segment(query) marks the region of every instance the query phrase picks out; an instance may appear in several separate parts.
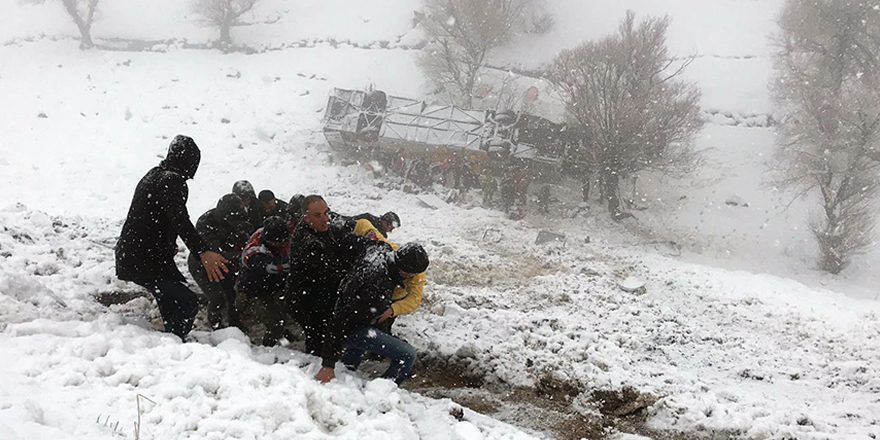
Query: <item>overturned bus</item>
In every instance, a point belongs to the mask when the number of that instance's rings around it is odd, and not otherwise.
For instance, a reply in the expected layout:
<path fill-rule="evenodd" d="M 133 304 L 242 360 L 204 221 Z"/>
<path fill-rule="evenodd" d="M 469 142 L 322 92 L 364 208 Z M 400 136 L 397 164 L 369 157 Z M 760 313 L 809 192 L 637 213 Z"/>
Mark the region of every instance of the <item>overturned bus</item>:
<path fill-rule="evenodd" d="M 418 100 L 387 95 L 381 91 L 365 91 L 334 88 L 330 94 L 323 120 L 323 131 L 331 148 L 344 154 L 365 158 L 383 154 L 398 155 L 411 158 L 424 158 L 433 163 L 441 162 L 457 156 L 479 164 L 482 169 L 504 169 L 507 163 L 527 164 L 530 168 L 561 168 L 567 149 L 565 124 L 556 124 L 542 117 L 511 111 L 475 110 L 449 105 L 434 105 Z"/>

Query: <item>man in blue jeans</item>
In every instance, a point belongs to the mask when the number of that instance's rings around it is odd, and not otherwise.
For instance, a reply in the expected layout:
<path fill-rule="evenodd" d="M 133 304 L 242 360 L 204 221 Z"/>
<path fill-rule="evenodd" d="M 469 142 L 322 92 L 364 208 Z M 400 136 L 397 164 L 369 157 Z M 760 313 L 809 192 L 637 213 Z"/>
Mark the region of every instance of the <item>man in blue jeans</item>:
<path fill-rule="evenodd" d="M 322 367 L 314 378 L 325 383 L 335 378 L 335 364 L 340 358 L 349 369 L 354 370 L 359 366 L 365 353 L 369 351 L 391 359 L 390 365 L 381 377 L 390 379 L 400 384 L 407 378 L 416 360 L 416 350 L 409 344 L 378 329 L 375 325 L 387 319 L 385 312 L 391 306 L 393 289 L 397 286 L 403 286 L 405 280 L 425 271 L 429 263 L 427 254 L 420 244 L 409 243 L 392 252 L 385 247 L 374 248 L 366 254 L 364 258 L 345 278 L 340 286 L 338 298 L 322 353 Z"/>

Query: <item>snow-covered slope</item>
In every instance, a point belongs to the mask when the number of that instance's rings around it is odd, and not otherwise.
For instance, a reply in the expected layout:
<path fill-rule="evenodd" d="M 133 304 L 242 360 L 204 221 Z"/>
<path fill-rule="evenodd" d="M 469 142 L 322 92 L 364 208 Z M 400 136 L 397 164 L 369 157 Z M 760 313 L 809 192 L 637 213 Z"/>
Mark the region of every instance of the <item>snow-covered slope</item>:
<path fill-rule="evenodd" d="M 166 438 L 372 438 L 474 438 L 474 428 L 487 438 L 528 438 L 528 434 L 468 411 L 462 423 L 449 416 L 450 401 L 435 401 L 345 372 L 338 383 L 323 387 L 311 380 L 318 360 L 284 349 L 254 349 L 234 330 L 195 334 L 201 343 L 180 344 L 148 328 L 143 316 L 156 313 L 144 299 L 109 312 L 90 298 L 93 293 L 132 289 L 114 278 L 111 247 L 137 181 L 162 155 L 176 133 L 192 135 L 203 149 L 202 167 L 190 186 L 190 215 L 196 218 L 242 177 L 283 197 L 318 191 L 340 212 L 396 210 L 404 221 L 392 238 L 425 242 L 433 260 L 424 307 L 399 321 L 400 331 L 427 358 L 449 358 L 491 382 L 529 386 L 547 375 L 588 388 L 634 386 L 661 398 L 649 411 L 657 428 L 735 430 L 751 437 L 848 438 L 877 434 L 878 305 L 852 296 L 872 297 L 872 254 L 861 259 L 845 277 L 832 278 L 813 272 L 800 209 L 781 210 L 786 198 L 760 186 L 761 162 L 772 152 L 772 129 L 744 125 L 773 111 L 765 88 L 771 67 L 766 42 L 779 1 L 548 1 L 558 24 L 548 35 L 523 37 L 492 61 L 532 68 L 551 59 L 554 51 L 613 31 L 625 10 L 674 16 L 669 39 L 674 51 L 700 55 L 687 74 L 702 86 L 709 123 L 699 139 L 708 166 L 684 181 L 646 177 L 637 182 L 646 210 L 636 212 L 639 221 L 609 225 L 599 205 L 573 215 L 571 206 L 553 206 L 552 215 L 513 222 L 470 201 L 433 210 L 420 205 L 414 195 L 374 186 L 379 180 L 360 169 L 335 166 L 319 132 L 321 111 L 330 88 L 375 86 L 396 95 L 418 97 L 426 90 L 411 47 L 420 37 L 411 26 L 413 2 L 354 2 L 264 1 L 247 26 L 232 30 L 237 41 L 268 51 L 253 55 L 182 48 L 212 40 L 215 32 L 194 25 L 181 2 L 105 0 L 93 37 L 168 40 L 162 52 L 78 51 L 74 29 L 56 4 L 20 6 L 16 0 L 0 0 L 0 11 L 12 18 L 0 33 L 0 177 L 0 349 L 6 358 L 0 390 L 0 438 L 111 438 L 116 420 L 130 433 L 138 393 L 157 403 L 141 402 L 143 433 Z M 540 228 L 567 234 L 566 245 L 532 245 Z M 625 293 L 616 285 L 629 276 L 645 281 L 645 293 Z M 663 255 L 671 239 L 684 248 L 679 256 Z M 724 204 L 735 195 L 749 207 Z M 798 277 L 800 282 L 754 272 Z"/>

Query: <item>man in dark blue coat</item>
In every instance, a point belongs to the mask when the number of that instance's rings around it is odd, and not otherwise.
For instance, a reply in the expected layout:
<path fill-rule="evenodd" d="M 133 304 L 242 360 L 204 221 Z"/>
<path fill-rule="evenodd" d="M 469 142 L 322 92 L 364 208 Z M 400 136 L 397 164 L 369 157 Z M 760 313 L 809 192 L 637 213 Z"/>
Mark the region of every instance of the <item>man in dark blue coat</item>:
<path fill-rule="evenodd" d="M 171 143 L 165 159 L 145 175 L 137 185 L 129 211 L 116 247 L 116 271 L 119 279 L 133 282 L 150 290 L 154 296 L 163 319 L 165 330 L 183 338 L 191 331 L 198 308 L 197 296 L 185 285 L 185 279 L 174 262 L 174 256 L 178 252 L 176 241 L 179 235 L 191 252 L 198 255 L 209 279 L 213 281 L 222 280 L 229 271 L 225 264 L 229 261 L 217 252 L 209 250 L 190 220 L 186 206 L 188 195 L 187 180 L 194 177 L 200 161 L 200 150 L 191 137 L 177 135 Z"/>

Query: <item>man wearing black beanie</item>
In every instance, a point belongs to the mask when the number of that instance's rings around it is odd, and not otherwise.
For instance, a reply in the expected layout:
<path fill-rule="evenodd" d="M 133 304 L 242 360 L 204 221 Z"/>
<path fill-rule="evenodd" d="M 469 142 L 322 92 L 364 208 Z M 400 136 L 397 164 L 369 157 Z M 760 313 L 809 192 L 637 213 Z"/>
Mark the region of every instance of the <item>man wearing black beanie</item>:
<path fill-rule="evenodd" d="M 397 286 L 403 286 L 405 280 L 425 271 L 429 264 L 428 254 L 420 244 L 409 243 L 402 246 L 396 251 L 389 251 L 383 247 L 373 249 L 345 278 L 341 284 L 331 323 L 328 327 L 332 329 L 325 342 L 322 353 L 322 366 L 315 378 L 325 383 L 335 377 L 335 362 L 340 359 L 351 370 L 356 369 L 363 359 L 365 353 L 369 351 L 392 359 L 389 367 L 382 376 L 399 384 L 407 378 L 416 359 L 415 349 L 407 343 L 380 330 L 376 327 L 386 316 L 382 313 L 391 306 L 393 289 Z"/>

